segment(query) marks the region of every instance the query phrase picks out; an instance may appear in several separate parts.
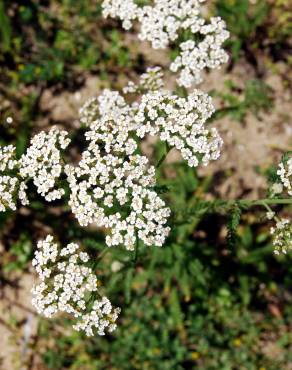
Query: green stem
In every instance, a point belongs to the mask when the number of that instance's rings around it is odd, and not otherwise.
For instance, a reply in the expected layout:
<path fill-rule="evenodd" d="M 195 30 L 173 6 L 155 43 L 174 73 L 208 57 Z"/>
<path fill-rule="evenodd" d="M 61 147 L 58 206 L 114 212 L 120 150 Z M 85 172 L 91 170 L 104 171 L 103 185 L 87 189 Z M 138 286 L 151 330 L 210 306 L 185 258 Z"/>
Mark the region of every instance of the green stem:
<path fill-rule="evenodd" d="M 262 206 L 266 208 L 267 208 L 267 205 L 292 205 L 292 198 L 280 199 L 272 199 L 266 198 L 268 199 L 252 200 L 236 200 L 226 201 L 226 204 L 231 205 L 236 203 L 242 206 L 250 207 L 257 206 Z"/>
<path fill-rule="evenodd" d="M 139 239 L 137 235 L 136 237 L 136 241 L 134 255 L 133 260 L 133 264 L 136 264 L 138 257 L 139 241 Z"/>
<path fill-rule="evenodd" d="M 274 214 L 273 219 L 277 221 L 278 222 L 280 221 L 278 217 L 276 216 L 275 215 L 275 214 L 268 204 L 267 203 L 263 201 L 262 205 L 266 208 L 268 212 L 271 212 L 269 213 Z"/>
<path fill-rule="evenodd" d="M 266 198 L 268 199 L 252 200 L 248 200 L 244 199 L 238 200 L 221 200 L 207 201 L 203 201 L 199 199 L 196 199 L 197 203 L 198 204 L 202 203 L 202 205 L 205 205 L 205 210 L 202 212 L 205 213 L 212 209 L 216 209 L 220 208 L 224 211 L 228 211 L 231 207 L 236 205 L 241 208 L 245 209 L 257 206 L 261 206 L 266 208 L 270 210 L 269 205 L 292 205 L 292 198 L 276 199 L 278 198 L 272 199 Z M 192 207 L 188 207 L 183 209 L 185 212 L 192 209 Z M 196 210 L 196 202 L 191 202 L 191 204 L 195 206 Z M 178 211 L 183 211 L 179 209 L 178 209 Z"/>
<path fill-rule="evenodd" d="M 107 247 L 98 255 L 97 260 L 99 261 L 110 251 L 110 247 Z"/>
<path fill-rule="evenodd" d="M 273 212 L 269 205 L 264 202 L 263 201 L 263 206 L 266 208 L 268 212 Z"/>
<path fill-rule="evenodd" d="M 95 271 L 95 269 L 96 269 L 98 265 L 106 254 L 109 252 L 110 248 L 111 247 L 107 247 L 101 252 L 100 253 L 96 259 L 93 263 L 92 266 L 92 270 Z"/>
<path fill-rule="evenodd" d="M 165 152 L 156 165 L 155 168 L 158 169 L 162 164 L 166 158 L 168 154 L 171 150 L 173 148 L 169 147 L 168 143 L 166 143 L 165 149 L 166 148 Z"/>

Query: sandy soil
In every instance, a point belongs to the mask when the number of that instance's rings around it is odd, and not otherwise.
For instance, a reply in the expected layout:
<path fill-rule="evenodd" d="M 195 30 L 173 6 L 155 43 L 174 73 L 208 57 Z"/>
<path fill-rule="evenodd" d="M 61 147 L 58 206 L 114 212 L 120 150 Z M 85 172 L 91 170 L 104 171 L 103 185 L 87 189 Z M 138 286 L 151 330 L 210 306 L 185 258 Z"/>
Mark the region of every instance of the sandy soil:
<path fill-rule="evenodd" d="M 22 274 L 20 278 L 15 277 L 0 288 L 0 296 L 1 294 L 0 307 L 1 316 L 0 323 L 1 332 L 0 341 L 0 356 L 1 360 L 0 365 L 1 370 L 14 370 L 38 369 L 32 365 L 32 361 L 33 355 L 30 349 L 31 344 L 34 340 L 37 328 L 37 316 L 31 304 L 31 296 L 30 291 L 33 284 L 33 278 L 31 274 Z"/>

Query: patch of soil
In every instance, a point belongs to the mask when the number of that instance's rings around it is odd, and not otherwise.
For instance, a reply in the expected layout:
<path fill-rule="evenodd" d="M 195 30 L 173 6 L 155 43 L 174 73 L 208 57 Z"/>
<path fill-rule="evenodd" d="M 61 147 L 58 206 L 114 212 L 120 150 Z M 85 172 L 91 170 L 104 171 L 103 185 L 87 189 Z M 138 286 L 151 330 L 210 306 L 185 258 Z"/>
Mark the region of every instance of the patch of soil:
<path fill-rule="evenodd" d="M 0 370 L 40 370 L 39 367 L 32 366 L 32 359 L 35 355 L 30 351 L 30 345 L 34 340 L 37 329 L 37 316 L 34 309 L 31 304 L 31 289 L 34 282 L 31 274 L 21 274 L 20 278 L 14 278 L 8 281 L 0 282 L 0 310 L 1 314 L 0 321 Z"/>

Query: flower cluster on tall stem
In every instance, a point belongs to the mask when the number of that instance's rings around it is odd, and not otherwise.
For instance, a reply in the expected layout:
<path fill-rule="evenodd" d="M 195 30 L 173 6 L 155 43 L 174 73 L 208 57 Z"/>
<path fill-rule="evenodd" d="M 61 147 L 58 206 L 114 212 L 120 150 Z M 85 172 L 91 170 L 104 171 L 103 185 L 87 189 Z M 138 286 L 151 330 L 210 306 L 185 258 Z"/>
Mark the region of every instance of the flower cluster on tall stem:
<path fill-rule="evenodd" d="M 149 41 L 154 49 L 163 49 L 167 47 L 181 36 L 188 34 L 188 39 L 179 44 L 180 52 L 169 68 L 171 71 L 176 72 L 180 71 L 180 75 L 177 80 L 179 85 L 189 87 L 193 84 L 199 84 L 202 80 L 202 71 L 207 68 L 210 69 L 218 68 L 228 61 L 228 55 L 222 46 L 229 36 L 225 22 L 219 17 L 211 17 L 209 24 L 201 15 L 201 4 L 206 0 L 154 0 L 153 5 L 139 6 L 132 0 L 104 0 L 102 4 L 104 17 L 109 17 L 121 19 L 123 28 L 128 30 L 132 27 L 133 21 L 137 20 L 140 24 L 140 32 L 138 36 L 140 40 L 145 40 Z"/>
<path fill-rule="evenodd" d="M 73 327 L 77 330 L 83 330 L 89 336 L 93 336 L 95 331 L 100 335 L 104 335 L 105 331 L 112 332 L 116 327 L 115 322 L 120 311 L 120 308 L 113 308 L 109 300 L 100 294 L 99 289 L 100 284 L 94 272 L 87 264 L 89 261 L 89 255 L 85 252 L 81 251 L 79 245 L 75 243 L 71 243 L 61 249 L 50 234 L 45 239 L 38 242 L 37 249 L 32 263 L 39 277 L 40 283 L 33 288 L 32 292 L 34 297 L 32 302 L 38 313 L 42 314 L 47 317 L 51 317 L 60 312 L 67 313 L 74 317 L 76 322 Z M 92 297 L 96 298 L 92 302 Z"/>
<path fill-rule="evenodd" d="M 54 126 L 49 132 L 42 131 L 33 137 L 28 148 L 20 158 L 16 158 L 14 145 L 0 147 L 0 212 L 9 209 L 16 210 L 18 201 L 23 205 L 29 205 L 27 190 L 30 184 L 48 202 L 61 199 L 66 193 L 59 180 L 67 180 L 69 192 L 69 207 L 81 226 L 95 225 L 105 232 L 106 247 L 121 246 L 136 253 L 140 241 L 147 246 L 163 246 L 170 232 L 169 222 L 170 210 L 162 196 L 158 193 L 156 185 L 156 169 L 160 167 L 165 157 L 161 158 L 155 168 L 140 149 L 141 140 L 150 135 L 164 142 L 169 149 L 175 148 L 191 168 L 206 164 L 219 158 L 223 142 L 216 128 L 207 125 L 215 109 L 209 95 L 197 89 L 188 92 L 190 86 L 201 83 L 204 70 L 218 68 L 229 59 L 222 45 L 229 36 L 224 20 L 218 17 L 211 17 L 208 22 L 201 17 L 201 5 L 206 0 L 153 0 L 152 5 L 140 6 L 133 0 L 104 0 L 102 5 L 104 17 L 120 18 L 124 28 L 129 30 L 135 20 L 141 24 L 139 39 L 150 41 L 153 48 L 157 49 L 169 47 L 177 40 L 184 40 L 178 44 L 179 53 L 169 67 L 172 72 L 179 73 L 177 83 L 181 87 L 174 92 L 165 88 L 161 67 L 148 68 L 137 83 L 130 81 L 122 91 L 103 90 L 98 97 L 90 98 L 80 110 L 80 122 L 86 129 L 85 138 L 88 144 L 76 163 L 66 163 L 64 153 L 70 143 L 69 133 Z M 39 282 L 33 289 L 33 304 L 38 313 L 50 318 L 62 312 L 74 317 L 74 329 L 85 332 L 89 336 L 97 334 L 102 335 L 115 329 L 120 309 L 113 307 L 109 299 L 101 294 L 100 282 L 89 263 L 90 257 L 77 243 L 70 243 L 62 249 L 49 234 L 44 240 L 39 241 L 32 264 L 38 274 Z M 289 219 L 279 219 L 268 205 L 271 199 L 259 202 L 242 200 L 243 206 L 260 205 L 267 207 L 267 218 L 276 220 L 271 230 L 276 255 L 291 250 L 292 231 Z M 273 196 L 279 196 L 283 191 L 291 196 L 292 157 L 282 160 L 277 170 L 278 181 L 273 188 Z"/>
<path fill-rule="evenodd" d="M 273 210 L 264 202 L 267 211 L 266 215 L 269 220 L 274 220 L 274 226 L 271 227 L 270 231 L 272 238 L 274 248 L 274 252 L 278 255 L 282 253 L 286 254 L 288 252 L 292 250 L 292 224 L 291 219 L 285 218 L 279 218 Z M 292 152 L 288 152 L 283 155 L 283 157 L 278 166 L 276 172 L 277 177 L 271 187 L 271 197 L 277 201 L 277 198 L 280 196 L 286 197 L 286 200 L 292 204 Z"/>

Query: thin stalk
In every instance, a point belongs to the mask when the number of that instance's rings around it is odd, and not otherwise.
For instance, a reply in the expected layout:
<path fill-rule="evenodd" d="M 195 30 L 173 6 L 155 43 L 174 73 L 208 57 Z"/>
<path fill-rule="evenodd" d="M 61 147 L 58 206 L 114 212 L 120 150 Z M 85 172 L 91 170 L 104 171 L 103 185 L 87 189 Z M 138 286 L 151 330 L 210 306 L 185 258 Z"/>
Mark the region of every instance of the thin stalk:
<path fill-rule="evenodd" d="M 134 250 L 133 264 L 136 264 L 138 257 L 139 241 L 138 235 L 136 238 L 135 251 Z"/>
<path fill-rule="evenodd" d="M 268 208 L 265 206 L 270 205 L 292 205 L 292 198 L 276 199 L 278 198 L 272 199 L 266 198 L 268 199 L 252 200 L 228 200 L 226 201 L 226 205 L 231 205 L 236 203 L 236 204 L 250 208 L 250 207 L 257 206 L 262 206 Z"/>
<path fill-rule="evenodd" d="M 106 247 L 98 256 L 94 262 L 93 262 L 92 266 L 92 270 L 95 270 L 96 269 L 98 265 L 107 253 L 109 252 L 110 248 L 111 247 Z"/>
<path fill-rule="evenodd" d="M 166 142 L 165 151 L 165 152 L 156 165 L 155 168 L 158 169 L 162 164 L 166 158 L 168 154 L 171 150 L 172 149 Z"/>
<path fill-rule="evenodd" d="M 204 207 L 203 209 L 196 209 L 196 203 L 192 202 L 190 207 L 174 210 L 178 215 L 187 213 L 192 212 L 197 213 L 199 219 L 204 214 L 209 212 L 213 209 L 218 209 L 219 213 L 222 212 L 228 212 L 232 206 L 236 205 L 242 209 L 246 209 L 258 206 L 264 207 L 266 209 L 270 211 L 272 209 L 268 206 L 285 205 L 292 206 L 292 198 L 277 199 L 277 198 L 273 199 L 250 200 L 243 199 L 239 200 L 224 200 L 204 201 L 197 198 L 198 205 L 201 202 Z M 181 221 L 180 216 L 177 216 L 177 221 Z M 195 208 L 192 210 L 192 206 Z"/>
<path fill-rule="evenodd" d="M 276 216 L 275 215 L 275 214 L 268 204 L 267 203 L 263 201 L 262 205 L 267 209 L 267 211 L 273 215 L 275 216 L 271 217 L 278 222 L 281 220 Z"/>
<path fill-rule="evenodd" d="M 267 210 L 268 212 L 272 212 L 273 214 L 273 212 L 269 205 L 264 202 L 263 201 L 263 205 Z"/>

